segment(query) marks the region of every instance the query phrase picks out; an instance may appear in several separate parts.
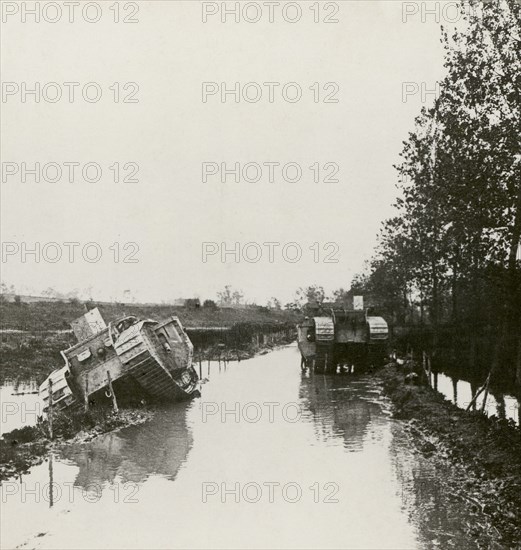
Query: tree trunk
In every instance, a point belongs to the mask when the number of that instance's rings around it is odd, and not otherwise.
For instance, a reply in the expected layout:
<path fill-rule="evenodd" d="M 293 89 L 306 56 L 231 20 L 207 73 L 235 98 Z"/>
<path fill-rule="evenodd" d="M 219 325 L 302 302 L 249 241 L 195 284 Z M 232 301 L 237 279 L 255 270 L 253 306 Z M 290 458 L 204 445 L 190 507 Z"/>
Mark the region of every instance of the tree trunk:
<path fill-rule="evenodd" d="M 506 405 L 504 395 L 501 393 L 502 394 L 494 395 L 497 403 L 497 414 L 498 418 L 503 420 L 506 419 Z"/>
<path fill-rule="evenodd" d="M 508 262 L 508 281 L 507 291 L 505 297 L 505 315 L 507 317 L 504 336 L 506 340 L 511 335 L 511 343 L 512 357 L 515 357 L 516 353 L 515 347 L 517 341 L 517 361 L 515 365 L 516 371 L 516 379 L 521 385 L 521 341 L 520 332 L 521 318 L 520 314 L 521 300 L 520 296 L 521 292 L 520 284 L 521 279 L 519 274 L 517 256 L 521 241 L 521 184 L 518 191 L 515 219 L 510 244 Z"/>
<path fill-rule="evenodd" d="M 477 349 L 477 334 L 471 330 L 470 338 L 469 361 L 469 365 L 471 370 L 474 375 L 476 367 Z"/>
<path fill-rule="evenodd" d="M 518 346 L 517 355 L 516 376 L 516 380 L 517 384 L 521 389 L 521 336 L 518 336 Z"/>
<path fill-rule="evenodd" d="M 453 398 L 454 404 L 458 405 L 457 404 L 458 396 L 457 388 L 458 380 L 454 378 L 452 378 L 453 392 Z"/>
<path fill-rule="evenodd" d="M 457 285 L 457 268 L 455 262 L 452 267 L 453 271 L 451 285 L 452 312 L 451 316 L 454 327 L 457 323 L 458 315 L 458 309 L 457 311 L 458 306 Z"/>
<path fill-rule="evenodd" d="M 432 313 L 433 335 L 433 341 L 432 343 L 434 352 L 436 351 L 438 343 L 438 335 L 439 313 L 439 283 L 436 263 L 433 259 L 432 264 L 433 275 L 432 288 Z"/>

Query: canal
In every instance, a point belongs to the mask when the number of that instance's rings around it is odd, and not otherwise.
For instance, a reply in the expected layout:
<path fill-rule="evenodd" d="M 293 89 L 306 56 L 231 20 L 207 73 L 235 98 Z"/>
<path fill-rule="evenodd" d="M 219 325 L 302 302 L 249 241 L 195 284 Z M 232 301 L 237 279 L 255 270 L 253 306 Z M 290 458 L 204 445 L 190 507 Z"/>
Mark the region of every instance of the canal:
<path fill-rule="evenodd" d="M 390 405 L 373 379 L 362 376 L 332 376 L 301 374 L 297 346 L 287 346 L 268 354 L 223 366 L 213 362 L 200 399 L 162 408 L 150 422 L 105 435 L 48 456 L 46 461 L 18 480 L 2 483 L 1 548 L 316 548 L 475 548 L 467 526 L 480 525 L 480 513 L 452 495 L 450 480 L 462 475 L 448 464 L 439 462 L 416 450 L 406 425 L 391 418 Z"/>

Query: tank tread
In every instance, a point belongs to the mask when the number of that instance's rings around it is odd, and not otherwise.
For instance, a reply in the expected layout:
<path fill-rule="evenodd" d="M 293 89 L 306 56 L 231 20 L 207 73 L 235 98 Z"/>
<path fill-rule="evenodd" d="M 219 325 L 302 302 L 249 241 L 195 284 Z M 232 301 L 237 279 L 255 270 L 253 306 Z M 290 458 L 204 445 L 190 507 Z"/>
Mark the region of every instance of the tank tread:
<path fill-rule="evenodd" d="M 377 344 L 368 344 L 367 361 L 367 365 L 370 370 L 378 368 L 384 365 L 385 361 L 386 353 L 386 344 L 377 343 Z"/>
<path fill-rule="evenodd" d="M 329 373 L 334 372 L 334 368 L 336 367 L 334 359 L 334 344 L 328 344 L 317 344 L 316 349 L 315 360 L 314 358 L 315 366 L 315 373 Z"/>

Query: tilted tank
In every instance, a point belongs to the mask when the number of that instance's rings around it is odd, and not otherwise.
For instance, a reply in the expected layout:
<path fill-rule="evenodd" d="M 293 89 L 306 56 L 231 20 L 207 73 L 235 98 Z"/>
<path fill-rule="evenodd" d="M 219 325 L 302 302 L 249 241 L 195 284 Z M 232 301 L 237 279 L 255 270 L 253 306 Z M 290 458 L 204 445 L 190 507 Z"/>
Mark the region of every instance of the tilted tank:
<path fill-rule="evenodd" d="M 298 327 L 298 345 L 301 355 L 301 368 L 323 373 L 349 372 L 369 370 L 383 364 L 386 359 L 389 334 L 387 322 L 381 317 L 371 314 L 371 309 L 348 309 L 336 307 L 330 308 L 318 308 L 316 316 L 306 318 Z"/>
<path fill-rule="evenodd" d="M 53 372 L 40 387 L 40 396 L 44 404 L 43 412 L 47 411 L 51 394 L 54 410 L 79 407 L 83 402 L 87 409 L 90 402 L 100 402 L 113 395 L 132 394 L 138 386 L 141 393 L 155 399 L 176 400 L 187 399 L 198 395 L 198 377 L 193 367 L 193 346 L 179 319 L 173 316 L 161 321 L 126 316 L 107 325 L 96 307 L 71 323 L 78 343 L 61 352 L 66 366 Z"/>

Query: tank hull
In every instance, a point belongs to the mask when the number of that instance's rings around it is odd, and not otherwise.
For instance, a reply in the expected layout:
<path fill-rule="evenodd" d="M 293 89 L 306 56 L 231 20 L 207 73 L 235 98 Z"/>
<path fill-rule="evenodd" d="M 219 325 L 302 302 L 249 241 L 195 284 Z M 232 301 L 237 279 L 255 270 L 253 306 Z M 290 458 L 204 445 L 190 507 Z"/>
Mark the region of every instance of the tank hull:
<path fill-rule="evenodd" d="M 318 317 L 308 318 L 298 326 L 298 345 L 301 355 L 301 368 L 321 373 L 357 372 L 370 370 L 383 364 L 387 355 L 388 335 L 388 326 L 384 319 L 369 315 L 363 311 L 330 310 L 329 315 Z"/>
<path fill-rule="evenodd" d="M 66 365 L 52 373 L 39 388 L 45 412 L 49 405 L 49 394 L 52 394 L 53 405 L 66 408 L 82 405 L 87 408 L 92 404 L 111 397 L 111 392 L 129 395 L 135 394 L 156 400 L 180 401 L 199 395 L 197 374 L 192 364 L 193 356 L 193 347 L 178 318 L 172 317 L 161 322 L 126 318 L 108 326 L 97 325 L 95 331 L 88 335 L 83 324 L 82 341 L 62 352 Z M 62 395 L 65 391 L 66 400 Z"/>

